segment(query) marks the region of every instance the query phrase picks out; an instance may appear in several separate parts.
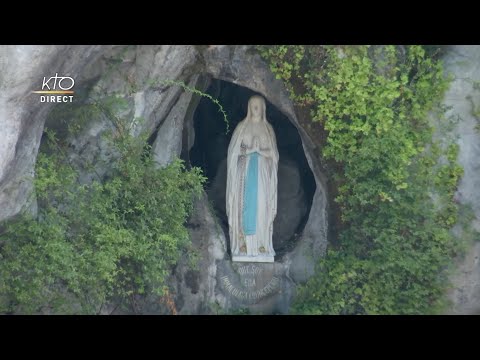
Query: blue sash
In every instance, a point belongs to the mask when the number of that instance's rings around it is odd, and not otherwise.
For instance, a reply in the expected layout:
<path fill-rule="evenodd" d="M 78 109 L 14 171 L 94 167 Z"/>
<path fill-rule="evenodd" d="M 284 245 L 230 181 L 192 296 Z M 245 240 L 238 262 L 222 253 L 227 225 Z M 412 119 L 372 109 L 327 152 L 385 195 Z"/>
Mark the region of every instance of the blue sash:
<path fill-rule="evenodd" d="M 257 206 L 258 184 L 258 152 L 254 152 L 248 155 L 250 156 L 245 182 L 244 200 L 243 215 L 243 230 L 245 235 L 254 235 L 256 232 Z"/>

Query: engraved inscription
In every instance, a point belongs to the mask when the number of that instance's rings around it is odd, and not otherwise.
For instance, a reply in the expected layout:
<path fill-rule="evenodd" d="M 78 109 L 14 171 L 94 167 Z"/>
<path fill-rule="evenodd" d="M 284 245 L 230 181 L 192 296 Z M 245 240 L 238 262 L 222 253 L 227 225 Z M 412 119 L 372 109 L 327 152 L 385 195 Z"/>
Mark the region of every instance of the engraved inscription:
<path fill-rule="evenodd" d="M 238 269 L 238 273 L 241 275 L 252 275 L 254 276 L 259 274 L 262 270 L 260 267 L 253 265 L 246 265 L 248 266 L 243 266 Z"/>
<path fill-rule="evenodd" d="M 267 296 L 273 293 L 279 289 L 280 282 L 280 278 L 273 276 L 271 280 L 261 289 L 253 291 L 246 290 L 242 290 L 234 286 L 231 282 L 228 276 L 223 276 L 221 279 L 225 288 L 230 294 L 238 299 L 242 300 L 253 301 L 258 300 Z"/>
<path fill-rule="evenodd" d="M 255 287 L 256 284 L 255 279 L 256 278 L 246 278 L 245 280 L 244 278 L 243 285 L 246 287 Z"/>

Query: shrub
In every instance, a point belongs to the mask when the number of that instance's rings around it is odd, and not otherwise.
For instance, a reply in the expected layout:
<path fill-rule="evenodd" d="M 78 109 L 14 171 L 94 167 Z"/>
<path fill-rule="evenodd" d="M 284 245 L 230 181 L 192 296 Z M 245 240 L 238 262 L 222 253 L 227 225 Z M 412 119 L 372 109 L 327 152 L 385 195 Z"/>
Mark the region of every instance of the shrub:
<path fill-rule="evenodd" d="M 427 115 L 436 107 L 449 83 L 444 76 L 441 61 L 434 59 L 434 51 L 427 56 L 422 46 L 397 47 L 393 46 L 346 46 L 342 47 L 320 46 L 261 46 L 259 51 L 269 63 L 273 72 L 285 82 L 296 105 L 310 110 L 311 121 L 320 126 L 324 139 L 315 139 L 321 147 L 321 155 L 333 169 L 331 175 L 338 190 L 335 200 L 341 215 L 341 227 L 338 246 L 330 248 L 325 258 L 321 260 L 313 277 L 300 289 L 292 312 L 312 314 L 419 314 L 439 311 L 444 303 L 444 293 L 448 283 L 446 270 L 459 250 L 458 243 L 449 230 L 457 220 L 458 207 L 452 198 L 463 169 L 456 162 L 458 147 L 446 139 L 433 140 L 433 126 Z"/>
<path fill-rule="evenodd" d="M 102 101 L 83 106 L 98 110 L 114 124 L 114 131 L 104 134 L 114 154 L 110 160 L 110 169 L 106 179 L 97 178 L 87 183 L 80 181 L 80 166 L 69 158 L 65 142 L 57 139 L 53 131 L 45 129 L 47 139 L 37 159 L 34 183 L 39 209 L 37 218 L 24 215 L 5 224 L 5 230 L 0 236 L 0 294 L 3 299 L 3 312 L 31 313 L 47 308 L 54 312 L 71 313 L 98 313 L 107 301 L 132 303 L 135 295 L 151 293 L 161 296 L 165 294 L 165 283 L 172 267 L 189 244 L 189 236 L 184 224 L 192 208 L 193 199 L 201 193 L 205 179 L 198 168 L 187 170 L 180 159 L 159 170 L 155 165 L 145 134 L 135 138 L 128 133 L 128 122 L 117 117 L 118 111 L 124 104 L 122 98 L 108 97 Z M 69 128 L 79 131 L 79 127 L 70 124 Z M 88 115 L 92 111 L 82 111 Z"/>

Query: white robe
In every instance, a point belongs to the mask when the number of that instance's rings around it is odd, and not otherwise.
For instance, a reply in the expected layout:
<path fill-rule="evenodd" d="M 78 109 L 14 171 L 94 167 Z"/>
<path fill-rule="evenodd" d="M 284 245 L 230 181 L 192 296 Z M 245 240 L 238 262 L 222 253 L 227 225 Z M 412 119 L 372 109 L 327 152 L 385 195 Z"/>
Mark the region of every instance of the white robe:
<path fill-rule="evenodd" d="M 229 145 L 227 163 L 226 209 L 228 218 L 232 258 L 239 257 L 252 257 L 251 261 L 255 261 L 254 257 L 271 257 L 272 261 L 275 254 L 272 243 L 273 227 L 273 222 L 276 215 L 277 205 L 277 176 L 279 156 L 274 131 L 271 125 L 266 121 L 265 116 L 256 125 L 248 116 L 238 124 L 233 134 Z M 242 223 L 242 208 L 244 192 L 244 184 L 250 156 L 245 156 L 241 148 L 242 143 L 248 147 L 247 153 L 253 147 L 253 136 L 258 138 L 261 152 L 268 151 L 268 157 L 261 153 L 258 157 L 258 183 L 256 231 L 254 235 L 244 235 Z"/>

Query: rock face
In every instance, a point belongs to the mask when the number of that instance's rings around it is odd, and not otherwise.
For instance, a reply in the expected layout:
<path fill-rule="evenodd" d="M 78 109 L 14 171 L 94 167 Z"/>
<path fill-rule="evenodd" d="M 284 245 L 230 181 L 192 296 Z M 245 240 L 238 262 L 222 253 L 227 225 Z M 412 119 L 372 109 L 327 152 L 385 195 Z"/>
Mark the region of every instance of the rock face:
<path fill-rule="evenodd" d="M 27 207 L 35 211 L 35 202 L 30 199 L 33 170 L 46 116 L 53 105 L 49 103 L 40 103 L 39 96 L 30 92 L 36 90 L 41 90 L 43 77 L 49 78 L 57 73 L 61 76 L 70 76 L 75 79 L 83 70 L 87 66 L 110 48 L 109 46 L 1 46 L 0 53 L 0 184 L 0 221 L 13 216 Z"/>
<path fill-rule="evenodd" d="M 182 148 L 182 136 L 184 124 L 189 108 L 192 102 L 192 98 L 193 94 L 190 92 L 183 92 L 180 96 L 176 104 L 169 113 L 166 118 L 160 126 L 152 148 L 155 160 L 160 166 L 164 166 L 171 162 L 176 157 L 180 156 Z M 195 87 L 199 76 L 194 76 L 188 85 L 191 87 Z"/>
<path fill-rule="evenodd" d="M 191 86 L 195 86 L 199 76 L 194 69 L 197 59 L 197 54 L 195 48 L 186 46 L 169 46 L 140 46 L 115 48 L 98 61 L 87 68 L 80 80 L 85 86 L 90 98 L 97 99 L 111 95 L 122 96 L 129 104 L 123 116 L 131 120 L 130 131 L 133 135 L 138 135 L 143 132 L 150 134 L 156 134 L 156 139 L 153 143 L 154 158 L 160 166 L 165 165 L 175 157 L 181 155 L 183 123 L 190 105 L 193 101 L 191 93 L 186 93 L 179 86 L 166 85 L 163 81 L 170 80 L 183 81 Z M 100 134 L 112 125 L 102 117 L 97 119 L 92 119 L 83 132 L 68 140 L 77 153 L 87 154 L 96 166 L 95 173 L 103 175 L 108 168 L 110 150 Z M 112 61 L 121 62 L 114 67 L 110 66 Z"/>
<path fill-rule="evenodd" d="M 216 313 L 247 308 L 252 312 L 271 313 L 287 313 L 298 279 L 304 279 L 311 273 L 316 259 L 324 254 L 327 242 L 327 200 L 325 181 L 311 140 L 298 124 L 292 104 L 282 83 L 274 78 L 267 66 L 249 46 L 166 46 L 7 46 L 0 49 L 0 139 L 0 221 L 11 217 L 28 207 L 35 211 L 35 201 L 31 201 L 31 179 L 45 121 L 54 104 L 40 103 L 30 92 L 39 88 L 44 76 L 57 74 L 74 78 L 76 101 L 80 103 L 103 98 L 114 94 L 125 99 L 127 106 L 123 115 L 130 120 L 130 131 L 134 136 L 144 132 L 150 135 L 155 159 L 160 166 L 166 165 L 174 158 L 183 154 L 186 159 L 195 139 L 192 117 L 199 99 L 179 86 L 165 83 L 166 80 L 179 81 L 202 90 L 206 89 L 211 78 L 215 78 L 246 87 L 261 94 L 286 116 L 299 131 L 307 160 L 315 178 L 316 188 L 308 220 L 294 247 L 274 264 L 238 265 L 230 261 L 224 232 L 214 215 L 206 197 L 198 201 L 194 213 L 188 223 L 193 245 L 200 257 L 197 268 L 191 268 L 186 259 L 182 259 L 174 270 L 170 283 L 176 310 L 182 314 Z M 66 139 L 70 146 L 72 159 L 81 154 L 97 165 L 95 171 L 101 176 L 107 172 L 111 151 L 102 139 L 102 133 L 111 126 L 103 117 L 91 118 L 84 129 L 73 137 Z M 289 179 L 284 185 L 296 187 L 294 198 L 281 200 L 296 210 L 278 220 L 278 238 L 281 243 L 291 233 L 306 210 L 304 197 L 294 164 L 285 162 L 281 169 Z M 168 313 L 167 308 L 149 297 L 139 300 L 143 313 Z M 56 128 L 61 124 L 49 119 L 48 126 Z M 83 180 L 88 181 L 92 174 L 85 171 Z M 69 121 L 68 112 L 63 121 Z"/>
<path fill-rule="evenodd" d="M 480 58 L 480 46 L 452 46 L 447 48 L 444 58 L 445 70 L 453 75 L 454 79 L 444 99 L 444 105 L 451 107 L 445 115 L 457 117 L 458 121 L 453 133 L 460 149 L 458 162 L 464 167 L 464 175 L 460 182 L 456 197 L 460 203 L 471 206 L 475 214 L 473 226 L 476 230 L 480 231 L 480 178 L 480 118 L 478 114 L 480 107 L 480 69 L 478 65 Z M 452 306 L 448 313 L 461 314 L 480 314 L 480 248 L 479 237 L 475 242 L 469 245 L 466 257 L 458 260 L 457 268 L 452 278 L 453 286 L 450 295 Z"/>

